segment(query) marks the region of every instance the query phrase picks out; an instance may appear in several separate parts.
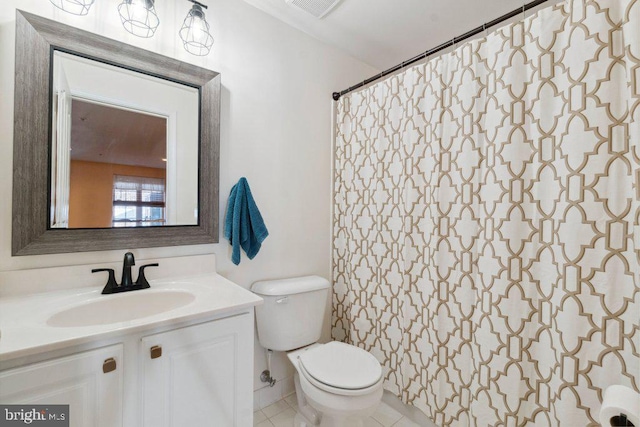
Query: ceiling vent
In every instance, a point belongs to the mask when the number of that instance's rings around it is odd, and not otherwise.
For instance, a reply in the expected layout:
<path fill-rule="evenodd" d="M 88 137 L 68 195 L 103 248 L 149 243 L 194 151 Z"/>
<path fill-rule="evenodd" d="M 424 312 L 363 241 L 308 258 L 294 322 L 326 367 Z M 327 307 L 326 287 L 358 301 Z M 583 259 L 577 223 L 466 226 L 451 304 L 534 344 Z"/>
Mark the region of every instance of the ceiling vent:
<path fill-rule="evenodd" d="M 286 3 L 290 5 L 306 12 L 320 19 L 327 15 L 341 0 L 286 0 Z"/>

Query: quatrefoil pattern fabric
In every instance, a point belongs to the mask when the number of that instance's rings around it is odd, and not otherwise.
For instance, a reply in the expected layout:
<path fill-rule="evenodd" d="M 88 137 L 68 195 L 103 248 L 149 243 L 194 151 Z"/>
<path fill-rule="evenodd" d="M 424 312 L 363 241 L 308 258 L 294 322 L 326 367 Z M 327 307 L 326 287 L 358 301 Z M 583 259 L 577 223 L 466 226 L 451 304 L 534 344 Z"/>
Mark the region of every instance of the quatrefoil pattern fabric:
<path fill-rule="evenodd" d="M 640 131 L 640 0 L 573 0 L 553 5 L 529 17 L 343 98 L 337 103 L 333 223 L 333 337 L 369 350 L 384 366 L 385 388 L 426 413 L 439 426 L 596 426 L 605 387 L 616 383 L 640 390 L 640 291 L 638 249 L 640 242 L 638 187 Z"/>

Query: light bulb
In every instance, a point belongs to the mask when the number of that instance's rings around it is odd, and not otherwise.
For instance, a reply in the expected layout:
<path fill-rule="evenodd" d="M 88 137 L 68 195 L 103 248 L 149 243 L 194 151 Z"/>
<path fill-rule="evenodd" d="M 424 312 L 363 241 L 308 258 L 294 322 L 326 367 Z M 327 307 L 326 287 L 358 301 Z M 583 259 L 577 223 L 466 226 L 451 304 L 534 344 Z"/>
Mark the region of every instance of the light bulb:
<path fill-rule="evenodd" d="M 194 42 L 202 44 L 205 44 L 209 36 L 206 25 L 199 17 L 194 17 L 191 26 L 191 37 Z"/>

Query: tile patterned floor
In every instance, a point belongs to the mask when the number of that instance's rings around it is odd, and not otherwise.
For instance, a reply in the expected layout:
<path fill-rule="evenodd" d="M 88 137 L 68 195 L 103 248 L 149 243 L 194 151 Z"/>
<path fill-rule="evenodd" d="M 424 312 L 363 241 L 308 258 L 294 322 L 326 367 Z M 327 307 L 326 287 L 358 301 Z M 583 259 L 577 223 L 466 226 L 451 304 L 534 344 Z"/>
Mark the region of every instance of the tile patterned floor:
<path fill-rule="evenodd" d="M 254 427 L 293 427 L 297 406 L 296 394 L 292 394 L 275 403 L 260 410 L 254 411 Z M 419 427 L 419 426 L 383 402 L 379 407 L 372 417 L 365 421 L 364 427 Z"/>

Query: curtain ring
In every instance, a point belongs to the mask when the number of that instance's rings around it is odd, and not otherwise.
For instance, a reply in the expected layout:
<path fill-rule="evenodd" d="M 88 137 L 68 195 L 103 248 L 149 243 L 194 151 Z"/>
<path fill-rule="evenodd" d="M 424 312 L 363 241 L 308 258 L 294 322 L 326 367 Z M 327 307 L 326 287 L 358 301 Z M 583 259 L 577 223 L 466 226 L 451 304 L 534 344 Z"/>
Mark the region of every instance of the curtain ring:
<path fill-rule="evenodd" d="M 424 65 L 425 67 L 425 69 L 431 58 L 431 55 L 429 55 L 429 50 L 428 50 L 424 52 L 424 58 L 422 62 Z"/>

